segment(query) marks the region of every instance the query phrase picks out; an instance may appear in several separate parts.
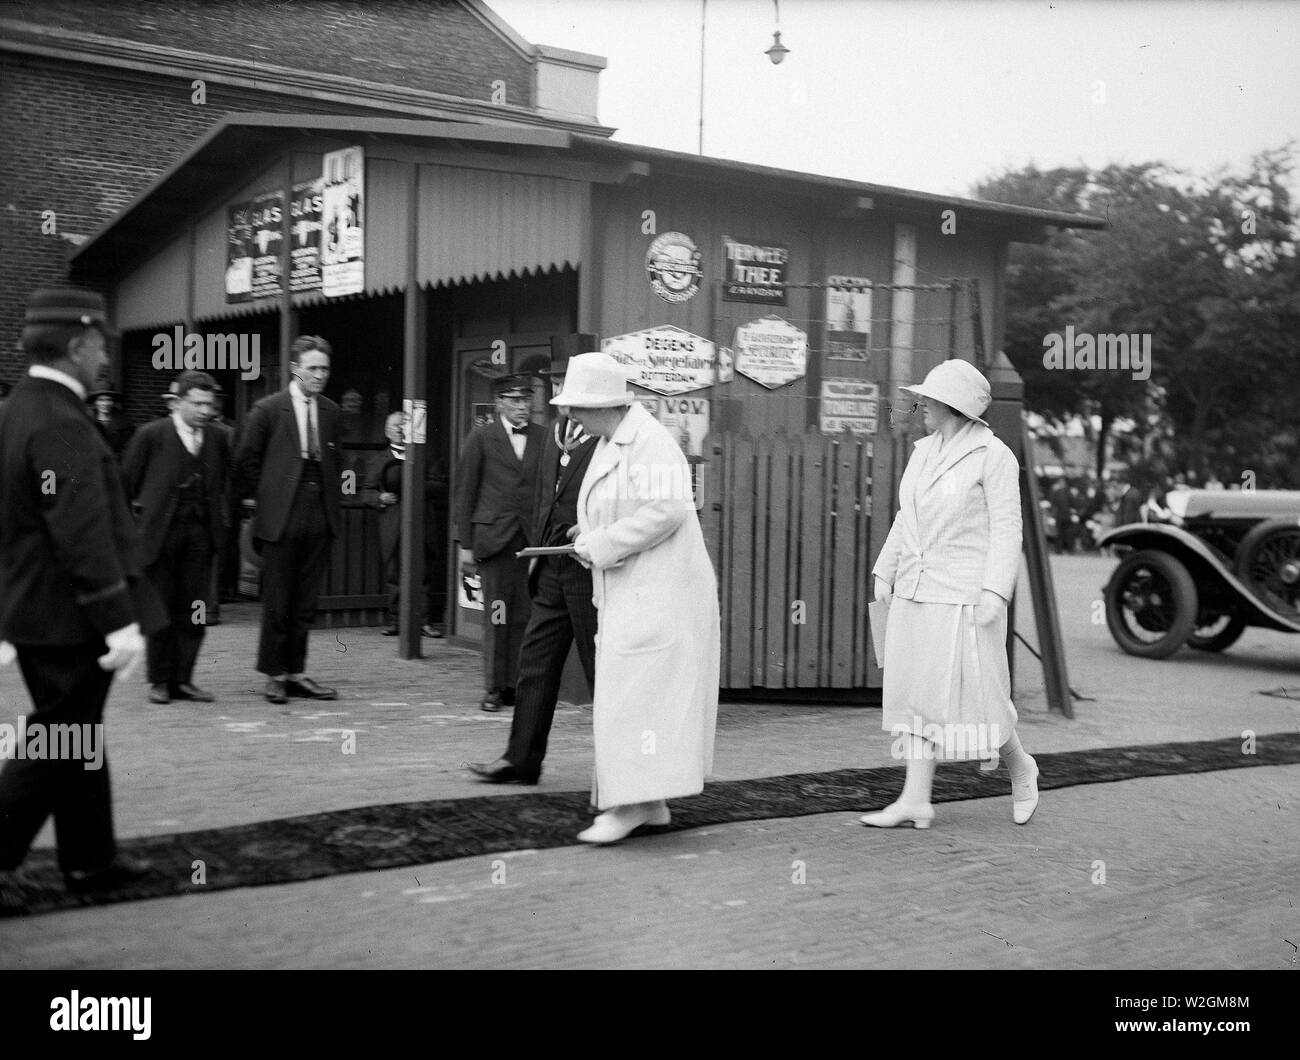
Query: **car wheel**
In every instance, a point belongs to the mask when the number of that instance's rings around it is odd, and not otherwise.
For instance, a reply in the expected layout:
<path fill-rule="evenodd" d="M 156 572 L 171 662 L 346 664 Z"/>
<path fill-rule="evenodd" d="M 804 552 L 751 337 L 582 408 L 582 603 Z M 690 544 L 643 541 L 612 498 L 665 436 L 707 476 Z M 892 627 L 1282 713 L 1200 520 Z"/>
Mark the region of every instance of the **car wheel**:
<path fill-rule="evenodd" d="M 1125 652 L 1140 657 L 1157 659 L 1171 656 L 1186 642 L 1193 631 L 1198 613 L 1197 592 L 1194 581 L 1184 565 L 1165 551 L 1145 550 L 1131 554 L 1121 561 L 1107 584 L 1105 598 L 1107 624 L 1114 639 Z"/>
<path fill-rule="evenodd" d="M 1300 620 L 1300 527 L 1295 520 L 1270 520 L 1254 527 L 1242 540 L 1236 552 L 1235 568 L 1238 577 L 1256 597 L 1270 609 L 1294 620 Z"/>
<path fill-rule="evenodd" d="M 1212 622 L 1208 622 L 1195 628 L 1189 636 L 1187 642 L 1190 647 L 1199 650 L 1211 652 L 1223 651 L 1237 641 L 1247 626 L 1246 621 L 1235 613 L 1217 615 Z"/>

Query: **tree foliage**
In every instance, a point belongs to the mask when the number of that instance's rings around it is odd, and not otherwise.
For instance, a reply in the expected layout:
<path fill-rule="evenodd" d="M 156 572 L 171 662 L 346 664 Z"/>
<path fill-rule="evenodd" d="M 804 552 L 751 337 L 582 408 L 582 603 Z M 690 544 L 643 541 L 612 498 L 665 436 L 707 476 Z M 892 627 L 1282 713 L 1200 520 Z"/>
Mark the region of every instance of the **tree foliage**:
<path fill-rule="evenodd" d="M 1108 220 L 1105 231 L 1055 229 L 1042 244 L 1014 244 L 1009 255 L 1005 351 L 1025 379 L 1027 408 L 1053 420 L 1097 417 L 1098 471 L 1115 421 L 1133 421 L 1143 455 L 1164 463 L 1166 472 L 1187 471 L 1235 482 L 1251 471 L 1259 488 L 1300 488 L 1300 418 L 1295 407 L 1300 391 L 1300 266 L 1296 256 L 1297 220 L 1288 185 L 1293 163 L 1291 146 L 1256 155 L 1243 175 L 1222 171 L 1201 179 L 1159 163 L 1040 171 L 1032 166 L 987 180 L 976 189 L 977 197 L 1050 209 L 1088 213 Z M 1150 380 L 1136 379 L 1131 371 L 1091 369 L 1058 370 L 1044 367 L 1044 339 L 1071 326 L 1076 333 L 1150 336 L 1153 359 Z"/>

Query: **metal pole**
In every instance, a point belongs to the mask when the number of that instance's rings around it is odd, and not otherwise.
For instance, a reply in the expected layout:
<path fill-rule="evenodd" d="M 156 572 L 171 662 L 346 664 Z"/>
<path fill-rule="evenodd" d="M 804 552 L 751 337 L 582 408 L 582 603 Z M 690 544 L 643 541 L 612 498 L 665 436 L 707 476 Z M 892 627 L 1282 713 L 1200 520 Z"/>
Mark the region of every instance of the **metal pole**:
<path fill-rule="evenodd" d="M 699 106 L 698 149 L 698 154 L 703 155 L 704 115 L 705 54 L 705 25 L 707 9 L 707 0 L 702 0 L 701 9 L 701 30 L 700 37 L 701 41 L 700 50 L 701 54 L 700 71 Z"/>
<path fill-rule="evenodd" d="M 411 163 L 409 174 L 406 231 L 407 235 L 406 288 L 404 303 L 403 384 L 403 410 L 408 413 L 405 456 L 402 471 L 402 488 L 400 540 L 399 656 L 404 659 L 422 658 L 421 615 L 428 622 L 432 616 L 425 615 L 425 478 L 427 462 L 427 373 L 425 331 L 426 298 L 417 278 L 420 231 L 419 202 L 419 163 Z"/>

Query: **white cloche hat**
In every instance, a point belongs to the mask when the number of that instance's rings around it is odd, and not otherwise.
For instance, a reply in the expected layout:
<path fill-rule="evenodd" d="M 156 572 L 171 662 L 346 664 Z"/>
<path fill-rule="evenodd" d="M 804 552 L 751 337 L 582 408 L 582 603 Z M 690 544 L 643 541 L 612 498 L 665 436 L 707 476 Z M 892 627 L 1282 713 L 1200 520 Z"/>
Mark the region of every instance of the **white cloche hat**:
<path fill-rule="evenodd" d="M 988 380 L 972 363 L 958 359 L 951 359 L 943 362 L 931 370 L 921 384 L 910 386 L 900 386 L 900 390 L 917 396 L 931 398 L 947 405 L 978 423 L 988 426 L 982 415 L 991 403 L 991 388 Z"/>
<path fill-rule="evenodd" d="M 636 398 L 628 386 L 627 373 L 614 358 L 602 352 L 590 352 L 571 357 L 568 362 L 562 393 L 550 400 L 550 405 L 583 408 L 609 408 L 629 405 Z"/>

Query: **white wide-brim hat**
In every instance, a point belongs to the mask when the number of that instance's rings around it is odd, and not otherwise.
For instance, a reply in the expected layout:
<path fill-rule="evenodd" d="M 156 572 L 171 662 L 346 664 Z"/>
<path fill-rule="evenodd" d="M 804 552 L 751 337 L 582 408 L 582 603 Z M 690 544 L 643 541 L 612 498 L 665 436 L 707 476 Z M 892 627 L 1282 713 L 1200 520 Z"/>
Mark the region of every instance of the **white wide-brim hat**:
<path fill-rule="evenodd" d="M 582 408 L 609 408 L 629 405 L 636 397 L 629 388 L 627 374 L 621 365 L 609 355 L 601 352 L 588 352 L 569 358 L 562 392 L 550 400 L 551 405 Z"/>
<path fill-rule="evenodd" d="M 960 359 L 952 359 L 941 363 L 931 370 L 921 384 L 910 386 L 900 386 L 900 390 L 917 396 L 931 398 L 947 405 L 978 423 L 988 426 L 987 421 L 981 417 L 991 403 L 991 387 L 986 377 L 971 363 Z"/>

